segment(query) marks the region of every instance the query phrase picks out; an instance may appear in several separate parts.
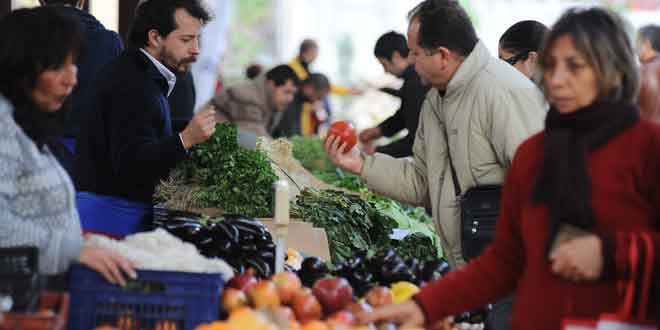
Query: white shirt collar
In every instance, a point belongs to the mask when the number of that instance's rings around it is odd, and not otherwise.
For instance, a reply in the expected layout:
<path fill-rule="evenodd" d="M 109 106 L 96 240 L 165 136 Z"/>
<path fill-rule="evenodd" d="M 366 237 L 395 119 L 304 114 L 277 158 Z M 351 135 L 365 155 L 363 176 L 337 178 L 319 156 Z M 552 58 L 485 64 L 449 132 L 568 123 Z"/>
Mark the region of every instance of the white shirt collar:
<path fill-rule="evenodd" d="M 152 56 L 148 52 L 141 48 L 140 49 L 149 59 L 156 67 L 159 71 L 166 79 L 168 86 L 167 98 L 171 94 L 175 86 L 176 82 L 176 75 L 173 73 L 165 66 L 159 61 Z"/>

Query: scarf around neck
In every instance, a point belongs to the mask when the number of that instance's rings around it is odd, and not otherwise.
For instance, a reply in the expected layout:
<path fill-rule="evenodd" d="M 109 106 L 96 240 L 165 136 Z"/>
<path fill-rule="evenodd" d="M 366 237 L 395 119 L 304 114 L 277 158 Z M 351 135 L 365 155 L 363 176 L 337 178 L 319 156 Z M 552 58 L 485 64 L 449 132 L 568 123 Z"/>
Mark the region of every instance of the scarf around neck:
<path fill-rule="evenodd" d="M 613 138 L 639 121 L 639 114 L 637 108 L 631 103 L 620 102 L 604 103 L 590 105 L 570 114 L 561 114 L 553 107 L 549 110 L 545 122 L 544 155 L 540 171 L 535 184 L 532 196 L 533 202 L 538 204 L 542 203 L 548 205 L 550 222 L 550 237 L 548 249 L 550 247 L 562 224 L 569 224 L 587 230 L 592 230 L 595 225 L 595 218 L 591 203 L 591 181 L 587 168 L 587 158 L 589 153 L 604 145 Z"/>

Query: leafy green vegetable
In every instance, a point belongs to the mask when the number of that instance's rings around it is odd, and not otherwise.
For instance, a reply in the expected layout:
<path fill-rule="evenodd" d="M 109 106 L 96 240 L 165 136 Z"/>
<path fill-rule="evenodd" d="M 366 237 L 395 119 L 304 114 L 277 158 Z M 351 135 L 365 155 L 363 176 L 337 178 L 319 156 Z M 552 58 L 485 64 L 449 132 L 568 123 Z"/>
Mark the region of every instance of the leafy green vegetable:
<path fill-rule="evenodd" d="M 278 177 L 274 172 L 266 155 L 259 151 L 248 150 L 240 147 L 237 142 L 237 130 L 235 126 L 223 123 L 217 126 L 215 134 L 206 142 L 195 148 L 191 153 L 191 158 L 179 166 L 178 170 L 183 173 L 183 182 L 199 185 L 200 189 L 195 191 L 193 197 L 195 204 L 201 207 L 222 207 L 225 214 L 237 214 L 253 217 L 263 217 L 272 215 L 271 207 L 273 196 L 272 186 Z"/>
<path fill-rule="evenodd" d="M 309 137 L 295 136 L 290 139 L 293 145 L 293 154 L 296 159 L 300 161 L 302 166 L 312 172 L 330 172 L 335 170 L 336 166 L 329 159 L 324 149 L 323 142 L 319 137 Z"/>
<path fill-rule="evenodd" d="M 304 189 L 292 209 L 294 216 L 313 223 L 316 227 L 320 227 L 325 229 L 329 239 L 331 256 L 334 261 L 343 261 L 350 257 L 357 251 L 362 251 L 389 245 L 389 236 L 395 224 L 391 219 L 385 218 L 378 214 L 372 205 L 358 196 L 339 191 Z"/>

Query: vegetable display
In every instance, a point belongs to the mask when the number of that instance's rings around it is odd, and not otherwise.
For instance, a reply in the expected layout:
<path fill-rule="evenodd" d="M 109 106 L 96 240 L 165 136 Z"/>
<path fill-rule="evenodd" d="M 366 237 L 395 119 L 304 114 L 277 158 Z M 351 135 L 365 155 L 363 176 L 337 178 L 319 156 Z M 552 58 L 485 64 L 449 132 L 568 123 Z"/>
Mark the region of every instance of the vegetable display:
<path fill-rule="evenodd" d="M 237 140 L 237 131 L 235 126 L 224 123 L 218 125 L 215 134 L 206 142 L 201 144 L 191 151 L 191 157 L 174 170 L 169 180 L 161 183 L 156 194 L 156 200 L 172 204 L 183 204 L 183 209 L 199 208 L 221 208 L 225 214 L 240 214 L 253 217 L 267 217 L 271 215 L 271 206 L 273 197 L 272 186 L 278 177 L 273 170 L 267 157 L 260 151 L 248 150 L 239 146 Z"/>
<path fill-rule="evenodd" d="M 161 227 L 184 241 L 194 244 L 202 255 L 211 258 L 220 258 L 226 261 L 237 273 L 241 273 L 250 268 L 256 270 L 256 275 L 262 278 L 270 277 L 273 273 L 275 260 L 275 245 L 270 234 L 262 223 L 254 219 L 238 216 L 225 216 L 221 218 L 200 220 L 200 218 L 188 216 L 182 213 L 174 213 L 168 220 L 155 221 L 155 225 Z"/>

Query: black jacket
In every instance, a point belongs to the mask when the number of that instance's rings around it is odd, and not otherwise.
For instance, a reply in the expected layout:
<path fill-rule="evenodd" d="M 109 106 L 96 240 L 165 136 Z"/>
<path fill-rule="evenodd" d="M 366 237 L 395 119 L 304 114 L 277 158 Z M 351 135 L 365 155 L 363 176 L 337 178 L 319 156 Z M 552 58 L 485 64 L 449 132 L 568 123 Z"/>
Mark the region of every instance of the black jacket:
<path fill-rule="evenodd" d="M 399 140 L 384 146 L 378 147 L 376 151 L 382 153 L 398 158 L 403 157 L 407 157 L 412 155 L 412 149 L 418 125 L 419 117 L 422 105 L 429 88 L 423 85 L 419 76 L 411 64 L 402 74 L 401 77 L 404 82 L 398 93 L 401 98 L 401 105 L 395 114 L 380 124 L 379 127 L 385 136 L 390 137 L 396 134 L 405 128 L 408 130 L 408 135 Z"/>
<path fill-rule="evenodd" d="M 76 186 L 78 190 L 121 197 L 134 201 L 151 203 L 154 190 L 159 181 L 167 176 L 170 170 L 188 156 L 178 135 L 172 133 L 170 108 L 166 96 L 168 87 L 165 79 L 150 60 L 139 50 L 131 49 L 126 51 L 102 70 L 95 84 L 95 94 L 92 111 L 88 112 L 85 122 L 82 126 L 76 157 Z"/>
<path fill-rule="evenodd" d="M 194 109 L 196 98 L 196 93 L 192 74 L 187 72 L 182 74 L 178 74 L 175 87 L 168 98 L 172 117 L 172 128 L 174 133 L 178 133 L 183 131 L 194 115 Z"/>
<path fill-rule="evenodd" d="M 65 136 L 74 138 L 78 136 L 80 130 L 81 122 L 85 112 L 92 108 L 93 96 L 93 82 L 99 72 L 105 65 L 118 56 L 124 49 L 122 41 L 120 37 L 116 32 L 108 30 L 92 15 L 82 10 L 68 6 L 58 6 L 62 13 L 74 18 L 81 23 L 84 33 L 85 42 L 82 57 L 78 64 L 77 84 L 71 96 L 72 104 L 71 111 L 66 114 L 65 129 Z"/>

